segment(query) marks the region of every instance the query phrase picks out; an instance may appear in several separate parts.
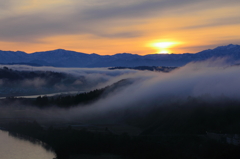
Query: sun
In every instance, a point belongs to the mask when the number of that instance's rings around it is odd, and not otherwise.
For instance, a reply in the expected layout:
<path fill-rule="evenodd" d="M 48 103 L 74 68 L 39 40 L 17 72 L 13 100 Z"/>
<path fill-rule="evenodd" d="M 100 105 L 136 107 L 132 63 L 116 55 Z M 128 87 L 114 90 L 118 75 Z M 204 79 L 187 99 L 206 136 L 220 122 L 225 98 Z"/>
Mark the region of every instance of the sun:
<path fill-rule="evenodd" d="M 162 50 L 158 53 L 163 54 L 170 54 L 169 50 L 165 49 L 163 50 Z"/>
<path fill-rule="evenodd" d="M 155 43 L 151 43 L 150 46 L 155 48 L 156 49 L 157 49 L 159 54 L 170 54 L 171 52 L 169 48 L 170 48 L 177 44 L 177 42 L 153 42 Z"/>

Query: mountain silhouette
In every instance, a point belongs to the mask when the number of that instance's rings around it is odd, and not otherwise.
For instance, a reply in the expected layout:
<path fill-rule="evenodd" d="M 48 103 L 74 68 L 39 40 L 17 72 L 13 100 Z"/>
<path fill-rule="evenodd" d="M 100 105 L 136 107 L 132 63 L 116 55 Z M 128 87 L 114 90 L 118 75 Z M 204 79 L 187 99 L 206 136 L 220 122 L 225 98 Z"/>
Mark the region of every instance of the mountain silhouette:
<path fill-rule="evenodd" d="M 233 63 L 240 60 L 240 45 L 228 44 L 230 45 L 215 47 L 217 48 L 205 50 L 194 54 L 189 53 L 179 54 L 150 54 L 142 56 L 141 55 L 126 53 L 121 53 L 113 55 L 107 55 L 89 54 L 61 49 L 54 50 L 42 52 L 37 52 L 30 54 L 20 51 L 0 51 L 0 64 L 20 64 L 36 66 L 43 66 L 66 67 L 112 67 L 123 66 L 127 67 L 146 66 L 182 66 L 190 62 L 199 61 L 205 60 L 211 58 L 219 58 L 227 57 L 231 60 L 228 60 Z"/>

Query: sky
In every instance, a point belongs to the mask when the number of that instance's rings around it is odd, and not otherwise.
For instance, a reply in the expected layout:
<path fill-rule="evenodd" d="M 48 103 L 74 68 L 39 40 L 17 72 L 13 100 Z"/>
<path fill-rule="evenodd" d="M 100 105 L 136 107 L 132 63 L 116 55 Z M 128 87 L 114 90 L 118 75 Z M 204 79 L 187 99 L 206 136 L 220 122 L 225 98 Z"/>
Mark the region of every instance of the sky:
<path fill-rule="evenodd" d="M 139 0 L 50 0 L 0 0 L 0 50 L 23 51 L 30 53 L 58 49 L 63 49 L 86 53 L 95 53 L 103 55 L 112 55 L 118 53 L 130 53 L 142 55 L 157 53 L 195 53 L 207 49 L 212 49 L 221 45 L 236 44 L 240 44 L 240 34 L 239 30 L 240 26 L 240 0 Z"/>

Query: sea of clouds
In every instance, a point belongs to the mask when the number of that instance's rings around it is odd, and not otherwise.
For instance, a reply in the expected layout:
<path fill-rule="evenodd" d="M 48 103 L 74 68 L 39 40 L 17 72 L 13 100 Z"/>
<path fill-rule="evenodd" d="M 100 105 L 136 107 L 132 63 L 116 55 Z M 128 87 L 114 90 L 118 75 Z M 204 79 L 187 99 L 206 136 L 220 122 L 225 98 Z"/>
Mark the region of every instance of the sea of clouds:
<path fill-rule="evenodd" d="M 240 94 L 240 66 L 237 65 L 231 66 L 226 63 L 224 59 L 212 59 L 200 62 L 190 63 L 169 73 L 145 71 L 140 71 L 127 69 L 121 70 L 110 70 L 107 68 L 65 68 L 43 67 L 15 66 L 11 66 L 12 69 L 25 70 L 45 70 L 68 73 L 78 76 L 83 76 L 88 80 L 98 83 L 91 89 L 102 88 L 124 79 L 132 80 L 132 84 L 112 92 L 95 102 L 86 106 L 80 106 L 71 108 L 67 110 L 54 107 L 43 109 L 32 107 L 26 107 L 13 104 L 7 107 L 3 106 L 1 107 L 0 116 L 5 117 L 14 117 L 19 116 L 26 117 L 31 117 L 43 120 L 55 121 L 65 121 L 69 122 L 73 121 L 86 122 L 107 122 L 109 123 L 119 121 L 126 116 L 127 111 L 135 112 L 138 114 L 142 114 L 155 107 L 160 107 L 177 100 L 186 100 L 189 96 L 196 97 L 205 96 L 217 100 L 222 96 L 236 100 L 239 100 Z M 18 111 L 21 107 L 25 111 Z"/>

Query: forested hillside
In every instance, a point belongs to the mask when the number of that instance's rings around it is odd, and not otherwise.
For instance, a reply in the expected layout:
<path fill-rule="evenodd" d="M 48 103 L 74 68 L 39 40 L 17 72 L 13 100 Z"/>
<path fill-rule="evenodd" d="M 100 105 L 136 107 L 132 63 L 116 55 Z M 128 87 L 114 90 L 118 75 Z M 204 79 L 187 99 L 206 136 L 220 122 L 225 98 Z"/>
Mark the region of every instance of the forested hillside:
<path fill-rule="evenodd" d="M 59 72 L 47 71 L 22 71 L 9 69 L 8 67 L 2 67 L 4 68 L 0 68 L 0 96 L 8 96 L 23 95 L 27 95 L 45 93 L 49 93 L 61 91 L 70 91 L 82 89 L 86 88 L 87 84 L 86 80 L 83 76 L 79 76 L 77 77 L 72 75 Z"/>

